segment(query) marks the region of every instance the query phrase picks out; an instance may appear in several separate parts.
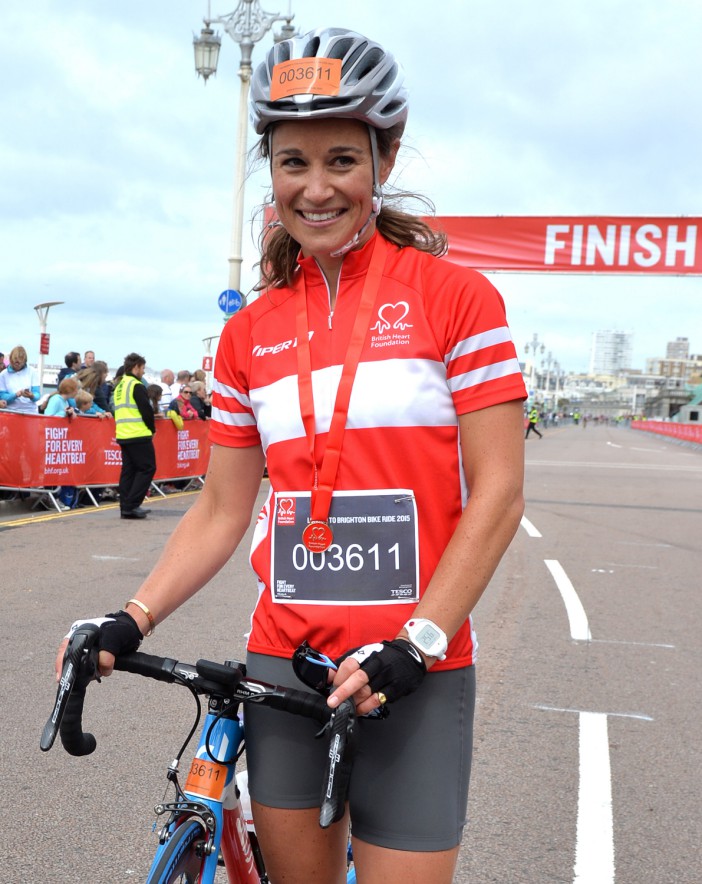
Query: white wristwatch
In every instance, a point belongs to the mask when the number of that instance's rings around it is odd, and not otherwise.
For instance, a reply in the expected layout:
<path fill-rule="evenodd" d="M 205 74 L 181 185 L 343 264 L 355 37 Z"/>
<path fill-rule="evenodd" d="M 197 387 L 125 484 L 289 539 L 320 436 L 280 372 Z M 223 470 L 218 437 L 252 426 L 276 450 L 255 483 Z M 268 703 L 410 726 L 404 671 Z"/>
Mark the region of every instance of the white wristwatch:
<path fill-rule="evenodd" d="M 408 636 L 410 643 L 427 656 L 445 660 L 446 652 L 448 645 L 447 637 L 443 630 L 430 620 L 419 618 L 409 619 L 403 626 Z"/>

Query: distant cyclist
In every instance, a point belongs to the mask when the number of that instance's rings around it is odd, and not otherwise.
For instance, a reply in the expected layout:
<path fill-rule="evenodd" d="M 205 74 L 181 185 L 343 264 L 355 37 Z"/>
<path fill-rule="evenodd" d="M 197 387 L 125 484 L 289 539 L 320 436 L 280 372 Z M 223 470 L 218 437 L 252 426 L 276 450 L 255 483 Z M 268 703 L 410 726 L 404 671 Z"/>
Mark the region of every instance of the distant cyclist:
<path fill-rule="evenodd" d="M 168 542 L 162 557 L 133 600 L 103 628 L 102 646 L 112 652 L 133 649 L 144 634 L 198 591 L 228 561 L 250 524 L 265 461 L 271 490 L 256 520 L 251 555 L 259 592 L 248 639 L 248 671 L 256 679 L 291 684 L 290 656 L 304 639 L 339 662 L 329 704 L 353 695 L 361 715 L 390 704 L 388 720 L 360 719 L 359 749 L 350 783 L 349 806 L 358 879 L 366 884 L 402 880 L 446 884 L 452 879 L 466 815 L 475 692 L 475 638 L 470 615 L 516 531 L 523 509 L 523 381 L 500 295 L 482 275 L 442 260 L 446 239 L 382 192 L 393 170 L 408 113 L 408 97 L 398 62 L 377 43 L 346 29 L 322 29 L 276 44 L 253 74 L 250 115 L 271 173 L 276 219 L 263 238 L 261 297 L 226 322 L 216 357 L 210 440 L 214 443 L 205 487 Z M 272 881 L 335 884 L 344 877 L 347 827 L 318 828 L 319 778 L 327 743 L 311 739 L 315 726 L 258 707 L 247 710 L 247 761 L 255 824 Z M 195 560 L 191 554 L 192 536 L 208 538 Z M 108 673 L 112 657 L 103 652 L 100 666 Z M 437 97 L 437 108 L 450 106 L 449 94 Z"/>

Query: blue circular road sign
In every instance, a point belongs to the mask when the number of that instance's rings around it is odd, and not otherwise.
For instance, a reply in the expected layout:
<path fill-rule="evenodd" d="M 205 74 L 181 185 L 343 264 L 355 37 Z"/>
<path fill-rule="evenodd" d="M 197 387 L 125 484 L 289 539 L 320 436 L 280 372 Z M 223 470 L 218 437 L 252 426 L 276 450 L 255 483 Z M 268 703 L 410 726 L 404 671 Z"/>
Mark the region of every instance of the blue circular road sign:
<path fill-rule="evenodd" d="M 231 314 L 235 313 L 241 308 L 243 301 L 243 297 L 242 293 L 236 290 L 228 290 L 223 291 L 219 296 L 218 301 L 219 308 L 226 314 Z"/>

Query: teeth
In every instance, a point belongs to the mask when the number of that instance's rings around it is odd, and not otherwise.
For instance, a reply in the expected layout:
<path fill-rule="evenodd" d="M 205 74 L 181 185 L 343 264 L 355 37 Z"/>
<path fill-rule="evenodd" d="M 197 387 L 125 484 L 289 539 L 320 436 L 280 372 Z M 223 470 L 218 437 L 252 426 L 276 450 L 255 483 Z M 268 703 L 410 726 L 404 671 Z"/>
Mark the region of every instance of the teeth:
<path fill-rule="evenodd" d="M 302 214 L 305 219 L 311 221 L 321 221 L 330 220 L 338 216 L 341 212 L 337 211 L 330 211 L 318 213 L 304 212 L 303 210 Z"/>

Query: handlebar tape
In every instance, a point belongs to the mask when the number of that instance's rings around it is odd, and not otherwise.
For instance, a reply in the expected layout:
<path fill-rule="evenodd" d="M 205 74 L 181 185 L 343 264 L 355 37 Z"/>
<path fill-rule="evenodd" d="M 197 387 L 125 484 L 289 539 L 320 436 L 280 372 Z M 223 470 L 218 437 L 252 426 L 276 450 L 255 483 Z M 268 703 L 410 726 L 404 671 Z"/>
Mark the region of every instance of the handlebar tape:
<path fill-rule="evenodd" d="M 60 738 L 65 751 L 74 756 L 82 756 L 91 754 L 96 749 L 96 740 L 92 733 L 84 733 L 82 729 L 82 714 L 87 684 L 79 681 L 75 686 L 68 701 L 60 728 Z"/>
<path fill-rule="evenodd" d="M 327 706 L 326 699 L 320 695 L 286 688 L 274 688 L 274 692 L 262 695 L 261 702 L 268 707 L 313 719 L 321 723 L 326 723 L 332 715 L 332 710 Z M 250 698 L 255 702 L 256 697 Z"/>
<path fill-rule="evenodd" d="M 174 673 L 178 663 L 175 659 L 162 657 L 141 652 L 136 652 L 119 656 L 115 660 L 114 669 L 131 673 L 168 683 L 172 683 L 178 679 Z"/>

